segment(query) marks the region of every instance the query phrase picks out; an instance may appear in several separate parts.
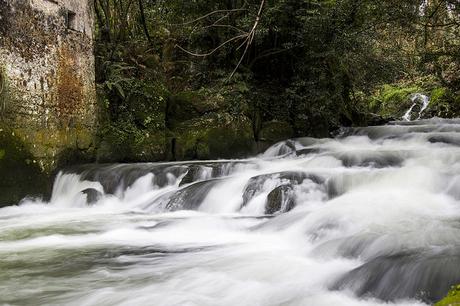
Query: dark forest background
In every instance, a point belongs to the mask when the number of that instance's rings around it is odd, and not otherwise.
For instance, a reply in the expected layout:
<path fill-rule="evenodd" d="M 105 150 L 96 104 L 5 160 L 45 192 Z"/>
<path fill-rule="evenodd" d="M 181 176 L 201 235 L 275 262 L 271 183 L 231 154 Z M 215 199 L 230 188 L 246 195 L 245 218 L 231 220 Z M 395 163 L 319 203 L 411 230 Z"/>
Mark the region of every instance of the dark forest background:
<path fill-rule="evenodd" d="M 100 161 L 137 161 L 199 159 L 245 156 L 259 152 L 274 142 L 291 137 L 307 136 L 326 137 L 342 126 L 376 124 L 401 116 L 411 105 L 410 95 L 419 92 L 431 96 L 431 105 L 425 116 L 451 117 L 460 115 L 460 3 L 456 0 L 385 0 L 381 1 L 367 0 L 192 0 L 188 1 L 162 0 L 94 0 L 97 23 L 96 46 L 96 76 L 101 113 L 98 156 Z"/>

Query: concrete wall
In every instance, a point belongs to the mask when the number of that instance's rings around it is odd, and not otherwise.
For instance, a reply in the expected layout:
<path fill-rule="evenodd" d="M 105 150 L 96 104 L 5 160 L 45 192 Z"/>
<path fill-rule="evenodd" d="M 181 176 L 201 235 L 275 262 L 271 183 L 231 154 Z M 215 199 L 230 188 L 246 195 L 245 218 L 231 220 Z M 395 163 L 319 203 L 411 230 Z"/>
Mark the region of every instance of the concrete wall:
<path fill-rule="evenodd" d="M 90 0 L 0 0 L 0 125 L 0 132 L 6 128 L 28 146 L 34 158 L 34 162 L 47 171 L 53 170 L 61 153 L 65 151 L 74 150 L 86 153 L 93 149 L 96 120 L 96 100 L 94 76 L 93 35 L 93 14 Z"/>

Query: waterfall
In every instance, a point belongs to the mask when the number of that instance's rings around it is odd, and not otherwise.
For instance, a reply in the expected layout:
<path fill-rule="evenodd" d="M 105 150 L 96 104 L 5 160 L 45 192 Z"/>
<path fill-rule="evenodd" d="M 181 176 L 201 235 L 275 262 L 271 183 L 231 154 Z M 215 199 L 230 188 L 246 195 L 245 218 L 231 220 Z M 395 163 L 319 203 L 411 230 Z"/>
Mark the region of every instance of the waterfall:
<path fill-rule="evenodd" d="M 411 96 L 412 105 L 411 106 L 406 112 L 402 118 L 403 120 L 407 121 L 411 121 L 413 108 L 419 105 L 420 100 L 422 104 L 420 109 L 418 113 L 418 117 L 415 119 L 419 120 L 421 117 L 423 113 L 427 108 L 429 106 L 430 100 L 428 96 L 418 93 L 416 93 Z"/>
<path fill-rule="evenodd" d="M 396 122 L 381 126 L 344 129 L 338 137 L 332 139 L 298 138 L 280 142 L 259 156 L 249 159 L 159 163 L 85 165 L 63 170 L 56 178 L 51 201 L 24 199 L 19 206 L 0 208 L 0 305 L 140 305 L 259 306 L 350 305 L 357 306 L 428 305 L 440 299 L 452 285 L 460 282 L 460 119 L 436 119 Z"/>

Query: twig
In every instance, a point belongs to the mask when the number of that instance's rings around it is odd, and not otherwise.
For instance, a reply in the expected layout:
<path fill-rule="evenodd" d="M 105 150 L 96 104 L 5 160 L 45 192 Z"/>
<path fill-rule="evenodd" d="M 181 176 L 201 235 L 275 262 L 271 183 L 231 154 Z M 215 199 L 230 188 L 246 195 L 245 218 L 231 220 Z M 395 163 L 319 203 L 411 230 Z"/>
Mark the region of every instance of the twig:
<path fill-rule="evenodd" d="M 187 25 L 195 23 L 204 19 L 215 14 L 224 13 L 229 13 L 243 11 L 247 11 L 247 9 L 242 9 L 242 8 L 240 9 L 222 10 L 217 10 L 209 13 L 193 20 L 184 23 L 174 24 L 171 25 Z"/>
<path fill-rule="evenodd" d="M 263 9 L 266 0 L 262 0 L 260 5 L 256 19 L 254 24 L 246 39 L 247 43 L 243 53 L 238 63 L 233 71 L 229 77 L 229 80 L 233 77 L 236 72 L 241 64 L 248 50 L 251 45 L 254 38 L 256 29 L 259 23 Z"/>
<path fill-rule="evenodd" d="M 206 53 L 194 53 L 190 51 L 189 51 L 177 44 L 175 46 L 184 52 L 190 55 L 198 57 L 205 57 L 211 55 L 224 46 L 229 43 L 233 41 L 247 37 L 247 36 L 246 32 L 245 34 L 239 35 L 231 38 L 226 41 L 210 51 Z"/>

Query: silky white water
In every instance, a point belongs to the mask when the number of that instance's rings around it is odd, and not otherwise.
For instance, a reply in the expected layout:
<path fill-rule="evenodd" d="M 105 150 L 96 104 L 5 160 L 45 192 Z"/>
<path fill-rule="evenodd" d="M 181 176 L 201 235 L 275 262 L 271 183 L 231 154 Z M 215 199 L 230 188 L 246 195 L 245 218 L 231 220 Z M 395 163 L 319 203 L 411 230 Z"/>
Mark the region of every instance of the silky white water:
<path fill-rule="evenodd" d="M 89 165 L 63 171 L 56 179 L 50 203 L 27 198 L 19 205 L 0 209 L 0 305 L 197 305 L 274 305 L 425 305 L 441 298 L 454 283 L 460 283 L 460 120 L 431 119 L 413 122 L 397 122 L 381 127 L 347 129 L 336 139 L 303 138 L 279 143 L 255 159 L 182 163 L 107 165 Z"/>
<path fill-rule="evenodd" d="M 407 110 L 402 119 L 406 121 L 411 121 L 413 114 L 412 114 L 414 109 L 417 105 L 421 104 L 420 109 L 415 119 L 418 120 L 422 117 L 423 112 L 428 108 L 430 102 L 430 98 L 428 96 L 418 93 L 412 95 L 411 99 L 412 103 L 411 107 Z"/>

